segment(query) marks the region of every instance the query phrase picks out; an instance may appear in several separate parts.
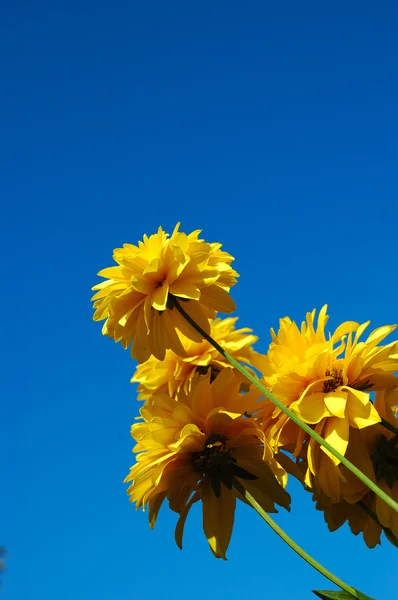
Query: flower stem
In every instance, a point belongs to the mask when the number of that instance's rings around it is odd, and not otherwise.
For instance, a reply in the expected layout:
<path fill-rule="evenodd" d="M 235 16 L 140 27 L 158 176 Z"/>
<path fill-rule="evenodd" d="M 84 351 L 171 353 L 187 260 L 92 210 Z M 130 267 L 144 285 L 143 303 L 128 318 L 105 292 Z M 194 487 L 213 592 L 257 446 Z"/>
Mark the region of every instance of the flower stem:
<path fill-rule="evenodd" d="M 370 489 L 388 505 L 398 513 L 398 504 L 352 463 L 347 458 L 342 455 L 308 425 L 301 420 L 297 415 L 290 410 L 267 389 L 261 382 L 227 352 L 190 317 L 174 296 L 171 296 L 173 305 L 178 311 L 196 331 L 202 335 L 205 339 L 241 373 L 267 397 L 285 414 L 296 424 L 326 449 Z"/>
<path fill-rule="evenodd" d="M 349 594 L 354 598 L 360 598 L 355 589 L 347 584 L 329 571 L 313 558 L 288 536 L 283 529 L 279 527 L 275 521 L 267 514 L 254 498 L 234 476 L 233 479 L 233 485 L 246 500 L 280 538 L 306 562 L 334 584 Z"/>

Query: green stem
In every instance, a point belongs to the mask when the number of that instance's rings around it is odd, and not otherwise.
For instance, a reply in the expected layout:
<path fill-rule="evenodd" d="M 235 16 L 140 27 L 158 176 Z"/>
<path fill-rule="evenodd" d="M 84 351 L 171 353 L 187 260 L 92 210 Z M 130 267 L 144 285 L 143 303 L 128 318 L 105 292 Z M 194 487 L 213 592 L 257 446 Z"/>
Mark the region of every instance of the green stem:
<path fill-rule="evenodd" d="M 381 421 L 381 425 L 393 433 L 397 435 L 398 435 L 398 428 L 388 421 L 382 418 Z"/>
<path fill-rule="evenodd" d="M 275 521 L 267 514 L 254 498 L 234 476 L 233 478 L 233 485 L 239 492 L 256 511 L 271 528 L 286 544 L 311 566 L 334 584 L 349 594 L 354 598 L 360 598 L 355 589 L 347 584 L 329 571 L 313 558 L 288 536 L 283 529 L 279 527 Z"/>
<path fill-rule="evenodd" d="M 380 527 L 384 532 L 386 536 L 390 539 L 394 546 L 398 547 L 398 540 L 396 536 L 394 534 L 391 529 L 384 527 L 380 522 L 377 516 L 374 511 L 363 502 L 359 500 L 358 504 Z"/>
<path fill-rule="evenodd" d="M 193 328 L 199 333 L 223 356 L 241 373 L 267 397 L 285 414 L 296 424 L 326 449 L 370 489 L 388 505 L 398 513 L 398 504 L 355 466 L 347 458 L 342 455 L 317 433 L 290 410 L 260 383 L 253 375 L 227 352 L 208 334 L 197 324 L 183 308 L 174 296 L 170 296 L 175 307 Z"/>

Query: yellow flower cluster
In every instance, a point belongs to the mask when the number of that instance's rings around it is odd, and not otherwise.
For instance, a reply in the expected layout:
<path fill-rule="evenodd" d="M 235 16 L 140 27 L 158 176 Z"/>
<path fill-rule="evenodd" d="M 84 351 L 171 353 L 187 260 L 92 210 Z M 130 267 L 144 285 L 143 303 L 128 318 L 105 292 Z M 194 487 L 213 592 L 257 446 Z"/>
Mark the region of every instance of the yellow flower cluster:
<path fill-rule="evenodd" d="M 215 317 L 217 311 L 228 313 L 235 311 L 235 305 L 228 292 L 235 283 L 238 275 L 230 265 L 234 257 L 221 250 L 221 244 L 203 242 L 199 237 L 200 230 L 187 234 L 178 231 L 178 223 L 170 237 L 159 227 L 157 233 L 143 239 L 138 245 L 126 244 L 114 251 L 113 257 L 117 265 L 102 270 L 97 274 L 107 279 L 92 288 L 97 291 L 93 298 L 95 311 L 93 319 L 97 321 L 105 320 L 102 332 L 127 348 L 131 345 L 132 357 L 141 363 L 153 355 L 160 360 L 164 359 L 166 349 L 171 349 L 182 357 L 186 353 L 178 335 L 177 330 L 192 340 L 200 343 L 203 339 L 183 318 L 175 308 L 175 302 L 184 302 L 184 309 L 206 332 L 210 332 L 209 319 Z"/>
<path fill-rule="evenodd" d="M 139 508 L 148 506 L 150 526 L 154 526 L 161 505 L 166 499 L 171 509 L 180 515 L 176 529 L 176 542 L 181 548 L 183 528 L 190 507 L 197 501 L 202 502 L 204 531 L 214 556 L 224 558 L 232 532 L 236 499 L 245 500 L 235 485 L 243 486 L 267 512 L 276 512 L 275 504 L 289 509 L 290 497 L 284 489 L 287 483 L 287 472 L 276 460 L 259 422 L 253 415 L 258 409 L 258 392 L 249 392 L 249 386 L 235 369 L 231 369 L 227 360 L 184 319 L 179 307 L 237 360 L 251 368 L 256 353 L 251 346 L 257 339 L 248 328 L 235 329 L 237 318 L 216 318 L 217 311 L 229 313 L 235 310 L 235 305 L 228 293 L 238 275 L 230 266 L 233 258 L 221 249 L 221 244 L 210 244 L 199 239 L 199 230 L 188 235 L 178 232 L 178 224 L 170 237 L 161 229 L 135 246 L 127 244 L 113 252 L 117 265 L 99 272 L 107 280 L 94 287 L 94 320 L 105 320 L 102 333 L 120 342 L 126 349 L 131 343 L 131 353 L 139 363 L 132 381 L 138 383 L 139 399 L 146 400 L 141 408 L 139 421 L 132 426 L 131 433 L 137 443 L 134 450 L 138 458 L 126 480 L 131 501 Z"/>
<path fill-rule="evenodd" d="M 397 513 L 365 486 L 343 466 L 331 466 L 332 478 L 339 478 L 340 494 L 333 498 L 333 487 L 327 495 L 315 479 L 314 496 L 317 508 L 324 511 L 324 516 L 330 530 L 335 532 L 346 520 L 355 536 L 361 532 L 368 547 L 372 548 L 379 544 L 383 527 L 387 538 L 395 545 L 398 537 L 398 522 Z M 398 503 L 398 435 L 379 423 L 368 428 L 353 430 L 348 446 L 346 456 L 386 493 Z M 395 411 L 398 400 L 398 389 L 392 389 L 386 392 L 376 393 L 375 406 L 381 418 L 398 432 L 398 419 Z"/>
<path fill-rule="evenodd" d="M 232 532 L 236 500 L 240 496 L 234 486 L 235 477 L 250 492 L 267 512 L 276 512 L 275 504 L 289 508 L 290 497 L 283 488 L 287 482 L 286 472 L 277 462 L 257 420 L 246 416 L 256 408 L 257 395 L 239 393 L 240 382 L 234 377 L 233 370 L 227 368 L 222 371 L 211 384 L 209 376 L 196 376 L 188 393 L 181 391 L 177 401 L 166 394 L 157 394 L 140 409 L 142 421 L 132 426 L 131 434 L 136 441 L 137 462 L 131 469 L 126 481 L 132 483 L 128 490 L 131 501 L 136 503 L 136 508 L 148 506 L 150 526 L 154 526 L 158 512 L 163 501 L 168 500 L 170 508 L 180 515 L 176 529 L 176 542 L 181 548 L 184 524 L 191 506 L 198 501 L 202 502 L 203 528 L 214 556 L 224 558 Z"/>
<path fill-rule="evenodd" d="M 300 328 L 288 317 L 281 319 L 278 334 L 271 330 L 272 341 L 266 356 L 256 356 L 254 363 L 262 373 L 264 383 L 273 394 L 336 449 L 341 455 L 345 456 L 392 497 L 397 496 L 398 466 L 398 437 L 381 424 L 383 418 L 397 428 L 394 409 L 386 410 L 384 397 L 389 398 L 390 406 L 398 399 L 398 379 L 395 374 L 398 369 L 398 342 L 379 345 L 397 326 L 384 326 L 372 331 L 364 341 L 359 340 L 370 322 L 360 324 L 350 321 L 342 324 L 326 339 L 325 326 L 328 319 L 326 304 L 321 310 L 315 328 L 315 311 L 308 313 Z M 314 492 L 318 508 L 325 507 L 325 517 L 333 530 L 350 517 L 349 523 L 354 523 L 354 512 L 358 515 L 352 528 L 354 532 L 365 531 L 365 527 L 372 527 L 372 535 L 365 534 L 365 542 L 372 548 L 375 544 L 375 530 L 380 538 L 381 526 L 398 533 L 398 515 L 371 492 L 331 454 L 294 423 L 269 400 L 263 400 L 260 416 L 264 430 L 274 449 L 282 448 L 294 455 L 305 472 L 305 486 Z M 377 467 L 376 448 L 380 435 L 392 440 L 387 445 L 391 458 L 387 454 L 382 458 L 387 465 L 393 464 L 387 480 L 385 468 Z M 373 521 L 370 525 L 371 514 L 364 506 L 377 504 Z M 376 392 L 376 403 L 372 398 Z M 344 510 L 348 515 L 343 519 Z"/>
<path fill-rule="evenodd" d="M 144 363 L 139 365 L 131 381 L 138 383 L 138 400 L 149 400 L 154 393 L 167 393 L 172 397 L 178 394 L 181 388 L 188 391 L 195 373 L 204 374 L 209 373 L 212 381 L 223 368 L 230 367 L 228 362 L 209 341 L 203 339 L 200 343 L 194 342 L 181 334 L 180 339 L 185 351 L 185 356 L 180 356 L 171 350 L 167 350 L 163 362 L 152 356 Z M 250 366 L 256 354 L 251 345 L 259 339 L 251 333 L 251 329 L 247 328 L 235 329 L 237 318 L 215 319 L 210 322 L 210 334 L 212 338 L 233 356 L 236 360 Z M 246 381 L 241 375 L 242 387 L 247 389 Z"/>
<path fill-rule="evenodd" d="M 315 310 L 307 315 L 300 328 L 289 317 L 281 318 L 279 332 L 271 331 L 272 340 L 266 355 L 259 355 L 251 346 L 258 340 L 249 328 L 235 329 L 237 318 L 218 318 L 217 312 L 231 313 L 236 309 L 229 292 L 239 275 L 231 268 L 232 256 L 221 250 L 221 245 L 199 239 L 200 230 L 184 235 L 177 225 L 170 237 L 162 228 L 136 245 L 127 244 L 113 252 L 117 265 L 98 272 L 106 280 L 94 287 L 94 320 L 104 320 L 103 333 L 130 349 L 139 364 L 131 381 L 138 384 L 138 398 L 143 401 L 138 419 L 130 430 L 135 442 L 136 461 L 126 479 L 130 501 L 144 509 L 148 506 L 150 527 L 154 526 L 164 500 L 179 516 L 174 537 L 181 548 L 184 525 L 191 506 L 198 501 L 202 504 L 204 531 L 213 555 L 225 559 L 233 527 L 236 500 L 247 501 L 241 494 L 242 486 L 266 512 L 276 512 L 276 504 L 289 510 L 290 497 L 286 491 L 287 472 L 299 478 L 313 495 L 317 508 L 323 511 L 330 530 L 334 531 L 347 521 L 353 533 L 363 532 L 365 542 L 370 548 L 379 543 L 382 530 L 393 544 L 398 542 L 398 515 L 363 484 L 331 453 L 316 442 L 231 366 L 223 351 L 242 363 L 287 407 L 389 495 L 398 502 L 398 421 L 396 411 L 398 395 L 398 342 L 382 343 L 397 326 L 384 326 L 372 331 L 364 341 L 360 339 L 370 323 L 343 322 L 332 334 L 326 334 L 327 305 L 321 309 L 316 323 Z"/>

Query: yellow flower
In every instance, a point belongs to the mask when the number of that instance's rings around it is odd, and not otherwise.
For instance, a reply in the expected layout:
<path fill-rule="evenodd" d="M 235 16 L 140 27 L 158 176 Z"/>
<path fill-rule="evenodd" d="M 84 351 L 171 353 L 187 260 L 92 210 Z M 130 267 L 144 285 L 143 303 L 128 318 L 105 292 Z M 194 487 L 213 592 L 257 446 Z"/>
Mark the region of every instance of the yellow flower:
<path fill-rule="evenodd" d="M 166 351 L 165 359 L 161 362 L 152 356 L 149 360 L 137 367 L 136 372 L 131 381 L 139 383 L 138 389 L 139 399 L 147 400 L 155 393 L 166 393 L 173 397 L 182 388 L 187 391 L 195 373 L 205 374 L 210 370 L 212 379 L 223 369 L 231 365 L 226 360 L 208 341 L 204 340 L 200 343 L 194 342 L 180 333 L 181 342 L 186 352 L 186 356 L 179 356 L 171 350 Z M 229 353 L 238 361 L 250 365 L 255 353 L 251 346 L 258 338 L 251 334 L 252 330 L 248 328 L 244 328 L 235 330 L 235 324 L 239 318 L 228 318 L 224 319 L 216 318 L 211 323 L 211 336 Z"/>
<path fill-rule="evenodd" d="M 346 520 L 355 536 L 362 531 L 366 545 L 371 548 L 379 544 L 383 526 L 387 537 L 394 544 L 392 536 L 398 537 L 398 514 L 381 499 L 371 491 L 341 464 L 336 466 L 324 455 L 329 464 L 326 469 L 322 464 L 314 481 L 314 496 L 319 510 L 323 510 L 326 521 L 330 530 L 335 532 Z M 347 450 L 347 457 L 388 495 L 398 502 L 398 435 L 381 424 L 377 424 L 367 428 L 353 431 Z M 398 397 L 398 387 L 384 392 L 376 393 L 375 405 L 381 417 L 398 431 L 398 419 L 395 414 Z"/>
<path fill-rule="evenodd" d="M 308 314 L 300 330 L 295 323 L 288 318 L 281 320 L 278 334 L 271 330 L 273 340 L 267 355 L 256 360 L 255 365 L 262 371 L 265 383 L 271 390 L 273 394 L 308 424 L 312 425 L 316 431 L 344 456 L 346 451 L 351 430 L 368 427 L 380 421 L 380 417 L 371 400 L 370 392 L 385 390 L 397 384 L 398 380 L 393 371 L 398 371 L 397 342 L 384 345 L 378 345 L 396 326 L 384 326 L 373 331 L 364 342 L 358 340 L 370 322 L 361 325 L 351 321 L 342 323 L 327 340 L 324 331 L 327 320 L 325 304 L 320 313 L 316 330 L 314 325 L 315 311 Z M 314 452 L 319 450 L 316 443 L 287 417 L 269 401 L 265 401 L 262 418 L 265 430 L 276 446 L 281 446 L 299 456 L 305 451 L 308 458 L 307 485 L 311 485 L 311 476 L 317 474 L 317 464 L 321 467 L 321 459 L 314 460 Z M 336 465 L 340 462 L 322 448 Z"/>
<path fill-rule="evenodd" d="M 157 233 L 143 239 L 138 245 L 125 244 L 122 248 L 115 249 L 113 257 L 118 266 L 109 267 L 98 273 L 105 281 L 92 287 L 98 292 L 93 296 L 95 312 L 93 317 L 95 321 L 105 320 L 102 333 L 121 343 L 125 349 L 131 344 L 131 354 L 141 363 L 153 355 L 160 360 L 164 359 L 166 349 L 171 349 L 177 354 L 184 356 L 184 350 L 176 329 L 192 340 L 200 343 L 203 339 L 186 321 L 175 307 L 175 300 L 182 302 L 185 311 L 209 334 L 209 319 L 214 318 L 217 311 L 228 313 L 235 311 L 235 305 L 228 292 L 236 282 L 237 273 L 231 268 L 232 256 L 220 250 L 221 244 L 210 244 L 198 239 L 200 231 L 195 231 L 187 235 L 178 231 L 179 223 L 170 237 L 160 227 Z"/>
<path fill-rule="evenodd" d="M 286 472 L 277 462 L 258 423 L 247 415 L 257 408 L 257 394 L 239 394 L 239 383 L 234 376 L 232 369 L 225 369 L 210 383 L 210 376 L 195 378 L 188 393 L 180 392 L 178 402 L 165 394 L 156 395 L 140 409 L 142 421 L 132 426 L 131 434 L 137 443 L 133 451 L 137 453 L 137 460 L 125 482 L 132 482 L 128 490 L 131 502 L 135 502 L 137 508 L 148 506 L 150 526 L 154 527 L 159 509 L 166 497 L 171 509 L 180 514 L 175 533 L 176 544 L 181 548 L 184 524 L 191 506 L 198 501 L 202 502 L 204 532 L 214 555 L 225 559 L 233 527 L 236 498 L 243 500 L 234 486 L 234 476 L 250 492 L 267 512 L 276 512 L 275 503 L 289 509 L 290 497 L 283 488 L 287 482 Z"/>

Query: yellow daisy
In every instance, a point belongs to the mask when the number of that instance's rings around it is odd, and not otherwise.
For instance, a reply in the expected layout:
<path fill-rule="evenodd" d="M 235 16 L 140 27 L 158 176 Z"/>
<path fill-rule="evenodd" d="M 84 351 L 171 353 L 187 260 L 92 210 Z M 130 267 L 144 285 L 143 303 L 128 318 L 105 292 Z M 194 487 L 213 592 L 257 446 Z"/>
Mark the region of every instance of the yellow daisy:
<path fill-rule="evenodd" d="M 286 472 L 277 462 L 269 445 L 258 423 L 247 415 L 257 408 L 257 394 L 239 394 L 239 383 L 234 376 L 232 369 L 225 369 L 210 383 L 210 376 L 195 378 L 188 393 L 180 392 L 178 402 L 165 394 L 154 395 L 150 401 L 141 408 L 142 421 L 132 426 L 131 434 L 137 443 L 133 451 L 137 453 L 137 460 L 125 481 L 131 483 L 128 492 L 131 502 L 135 502 L 137 508 L 148 506 L 150 527 L 154 527 L 158 512 L 164 500 L 168 500 L 170 508 L 179 514 L 175 535 L 176 543 L 181 549 L 184 525 L 189 510 L 195 502 L 202 501 L 204 531 L 214 556 L 225 558 L 233 528 L 236 499 L 244 500 L 234 486 L 234 477 L 250 492 L 267 512 L 276 512 L 275 503 L 289 509 L 290 496 L 283 488 L 287 482 Z"/>
<path fill-rule="evenodd" d="M 347 521 L 354 535 L 362 532 L 366 545 L 371 548 L 379 544 L 382 531 L 385 527 L 386 537 L 394 543 L 398 537 L 398 514 L 381 499 L 371 491 L 341 464 L 336 466 L 324 455 L 329 464 L 326 469 L 321 465 L 313 482 L 314 496 L 319 510 L 323 510 L 326 521 L 330 530 L 335 531 Z M 365 429 L 355 430 L 350 438 L 346 456 L 385 492 L 397 502 L 398 498 L 398 435 L 387 428 L 389 423 L 398 432 L 398 419 L 395 414 L 398 398 L 398 387 L 384 392 L 376 393 L 375 405 L 386 426 L 379 423 Z M 323 476 L 327 472 L 327 479 Z"/>
<path fill-rule="evenodd" d="M 312 425 L 316 431 L 344 456 L 346 451 L 351 430 L 368 427 L 380 421 L 380 417 L 371 400 L 370 392 L 385 390 L 397 384 L 398 380 L 393 371 L 398 371 L 397 341 L 386 345 L 379 345 L 384 338 L 395 329 L 395 325 L 381 327 L 373 331 L 363 343 L 359 339 L 370 322 L 361 325 L 351 321 L 341 324 L 327 340 L 324 332 L 327 319 L 325 304 L 320 313 L 315 330 L 315 311 L 308 314 L 300 330 L 290 318 L 281 319 L 278 335 L 271 329 L 272 340 L 267 356 L 256 359 L 255 364 L 262 372 L 265 383 L 273 394 L 308 424 Z M 265 401 L 262 416 L 264 428 L 276 447 L 281 446 L 299 456 L 305 451 L 308 459 L 307 484 L 311 486 L 311 476 L 316 474 L 318 466 L 313 453 L 318 452 L 319 469 L 321 464 L 318 445 L 286 416 L 269 401 Z M 340 462 L 330 455 L 336 466 Z M 328 450 L 320 449 L 329 456 Z"/>
<path fill-rule="evenodd" d="M 155 393 L 166 393 L 173 397 L 182 388 L 187 391 L 195 373 L 205 374 L 210 370 L 212 379 L 223 369 L 231 365 L 208 341 L 194 342 L 180 333 L 181 342 L 185 350 L 186 356 L 180 356 L 171 350 L 166 351 L 165 359 L 161 361 L 152 356 L 145 363 L 138 365 L 134 376 L 130 381 L 139 383 L 138 388 L 139 399 L 147 400 Z M 211 336 L 229 353 L 238 361 L 250 366 L 254 353 L 252 346 L 258 339 L 249 328 L 234 329 L 238 318 L 230 318 L 223 319 L 217 318 L 211 322 Z"/>
<path fill-rule="evenodd" d="M 102 332 L 127 348 L 131 345 L 131 355 L 141 363 L 153 355 L 160 360 L 164 360 L 166 349 L 172 349 L 175 353 L 184 355 L 184 350 L 176 330 L 180 331 L 191 340 L 200 343 L 203 339 L 186 321 L 174 306 L 176 300 L 182 303 L 184 309 L 206 332 L 210 332 L 209 319 L 216 317 L 216 311 L 228 313 L 235 311 L 235 305 L 229 294 L 230 287 L 236 283 L 237 274 L 230 265 L 234 257 L 221 250 L 221 244 L 209 244 L 198 238 L 200 230 L 187 234 L 178 231 L 179 223 L 170 237 L 160 227 L 157 233 L 143 239 L 138 245 L 126 244 L 114 251 L 113 257 L 117 265 L 103 270 L 98 273 L 105 281 L 94 286 L 96 293 L 93 297 L 95 312 L 93 317 L 95 321 L 105 320 Z"/>

